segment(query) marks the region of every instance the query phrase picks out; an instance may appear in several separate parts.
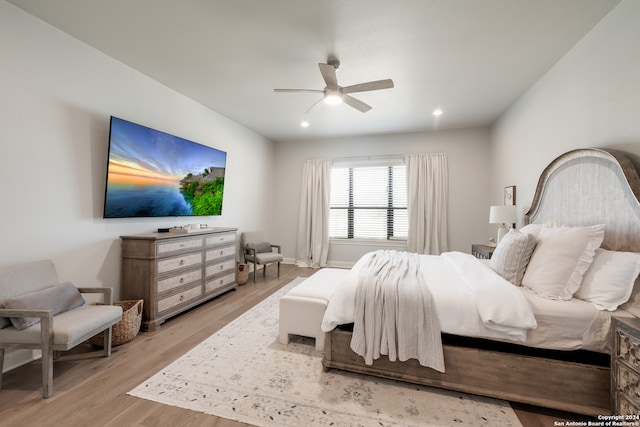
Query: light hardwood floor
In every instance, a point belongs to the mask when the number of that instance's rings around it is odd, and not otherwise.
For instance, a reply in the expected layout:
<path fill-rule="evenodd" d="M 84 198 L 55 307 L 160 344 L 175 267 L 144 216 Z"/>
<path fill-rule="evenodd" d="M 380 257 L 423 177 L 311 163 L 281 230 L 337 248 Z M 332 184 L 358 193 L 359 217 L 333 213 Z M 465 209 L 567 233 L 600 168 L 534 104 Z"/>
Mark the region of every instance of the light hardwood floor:
<path fill-rule="evenodd" d="M 242 427 L 246 424 L 165 405 L 129 396 L 125 394 L 246 311 L 298 276 L 309 276 L 316 271 L 283 264 L 280 277 L 276 277 L 274 268 L 268 269 L 266 280 L 259 272 L 256 285 L 252 280 L 240 287 L 168 321 L 157 331 L 140 333 L 133 341 L 114 348 L 111 357 L 102 357 L 100 351 L 87 345 L 80 346 L 73 351 L 65 353 L 54 362 L 53 397 L 42 400 L 40 361 L 33 362 L 4 374 L 0 396 L 0 426 L 148 426 L 152 427 L 181 426 Z M 553 427 L 555 421 L 584 420 L 586 417 L 513 404 L 514 408 L 524 427 Z"/>

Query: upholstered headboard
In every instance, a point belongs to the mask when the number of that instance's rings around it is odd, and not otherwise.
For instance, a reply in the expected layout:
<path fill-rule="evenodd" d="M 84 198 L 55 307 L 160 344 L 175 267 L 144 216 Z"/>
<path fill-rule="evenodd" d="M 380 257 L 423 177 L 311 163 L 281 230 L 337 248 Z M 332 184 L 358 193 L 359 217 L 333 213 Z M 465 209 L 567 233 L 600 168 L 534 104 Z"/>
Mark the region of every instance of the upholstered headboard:
<path fill-rule="evenodd" d="M 607 224 L 602 247 L 612 250 L 640 252 L 640 176 L 637 169 L 635 156 L 618 150 L 589 148 L 570 151 L 560 156 L 550 163 L 540 176 L 531 208 L 525 215 L 525 223 L 544 223 L 550 221 L 555 221 L 570 225 L 584 225 Z"/>

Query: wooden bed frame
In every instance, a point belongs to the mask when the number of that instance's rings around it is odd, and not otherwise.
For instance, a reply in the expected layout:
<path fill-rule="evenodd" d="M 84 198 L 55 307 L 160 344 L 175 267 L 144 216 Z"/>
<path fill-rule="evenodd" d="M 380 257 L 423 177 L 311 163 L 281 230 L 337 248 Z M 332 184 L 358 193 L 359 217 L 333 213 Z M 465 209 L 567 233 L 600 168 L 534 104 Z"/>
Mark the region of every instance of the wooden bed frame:
<path fill-rule="evenodd" d="M 387 357 L 381 357 L 370 366 L 350 349 L 351 331 L 337 329 L 327 334 L 323 363 L 325 372 L 333 368 L 486 396 L 588 415 L 605 415 L 611 413 L 610 394 L 610 363 L 608 355 L 584 351 L 552 351 L 538 350 L 518 345 L 443 335 L 443 344 L 446 374 L 419 365 L 416 360 L 390 362 Z M 543 223 L 549 221 L 560 221 L 568 225 L 582 225 L 607 224 L 603 247 L 612 250 L 640 252 L 640 178 L 633 156 L 621 151 L 591 148 L 570 151 L 555 159 L 541 174 L 530 210 L 525 216 L 525 223 Z"/>

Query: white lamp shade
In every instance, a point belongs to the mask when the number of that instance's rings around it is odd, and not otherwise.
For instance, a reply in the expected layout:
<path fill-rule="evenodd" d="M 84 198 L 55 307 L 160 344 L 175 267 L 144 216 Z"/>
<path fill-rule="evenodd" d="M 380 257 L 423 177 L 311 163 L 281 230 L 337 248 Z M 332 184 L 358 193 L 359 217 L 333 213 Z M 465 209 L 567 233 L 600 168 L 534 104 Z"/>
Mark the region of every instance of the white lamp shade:
<path fill-rule="evenodd" d="M 516 222 L 517 218 L 516 205 L 499 205 L 497 206 L 490 206 L 490 215 L 489 222 L 492 224 L 512 224 Z"/>

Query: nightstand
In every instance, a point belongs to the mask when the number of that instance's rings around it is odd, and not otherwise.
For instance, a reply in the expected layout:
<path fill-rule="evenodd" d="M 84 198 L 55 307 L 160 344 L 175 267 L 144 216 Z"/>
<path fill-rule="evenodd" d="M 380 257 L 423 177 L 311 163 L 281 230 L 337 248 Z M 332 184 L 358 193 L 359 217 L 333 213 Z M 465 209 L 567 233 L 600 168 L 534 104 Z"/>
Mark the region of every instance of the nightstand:
<path fill-rule="evenodd" d="M 613 318 L 612 329 L 611 393 L 612 403 L 612 413 L 618 415 L 640 415 L 640 319 Z"/>
<path fill-rule="evenodd" d="M 472 255 L 480 259 L 490 259 L 493 254 L 495 247 L 479 244 L 472 244 Z"/>

